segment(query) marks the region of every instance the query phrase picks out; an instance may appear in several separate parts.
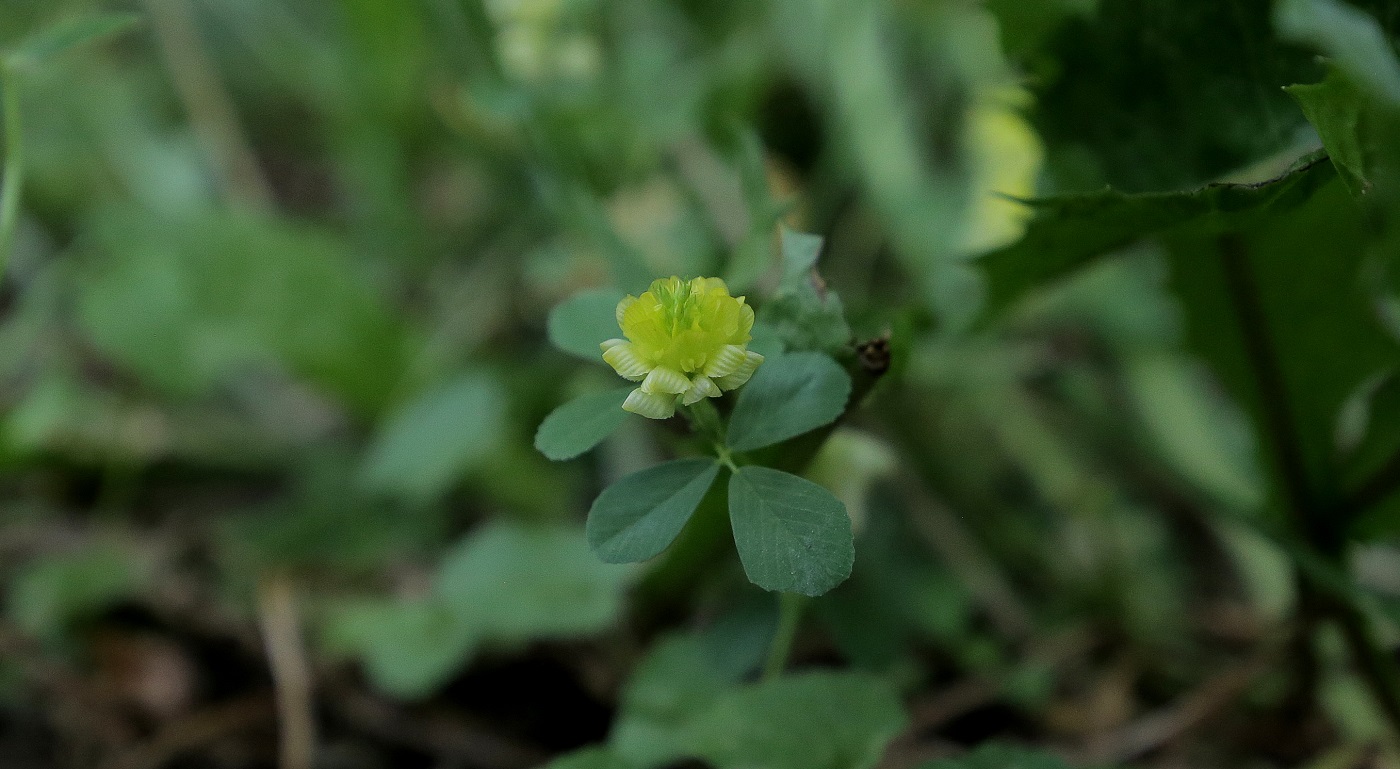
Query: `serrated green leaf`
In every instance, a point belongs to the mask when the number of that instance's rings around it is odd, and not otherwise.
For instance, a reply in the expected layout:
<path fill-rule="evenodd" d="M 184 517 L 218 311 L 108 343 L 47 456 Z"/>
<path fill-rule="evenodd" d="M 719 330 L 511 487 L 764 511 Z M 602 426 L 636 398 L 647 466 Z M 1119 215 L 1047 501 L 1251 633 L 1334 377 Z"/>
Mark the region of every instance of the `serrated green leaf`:
<path fill-rule="evenodd" d="M 1049 150 L 1047 167 L 1061 189 L 1086 191 L 1108 184 L 1132 192 L 1189 188 L 1251 164 L 1293 145 L 1302 121 L 1279 86 L 1311 79 L 1317 68 L 1314 53 L 1282 42 L 1270 18 L 1271 2 L 1177 2 L 1170 6 L 1148 7 L 1140 0 L 1054 0 L 1053 5 L 1078 5 L 1082 12 L 1077 18 L 1062 18 L 1046 47 L 1030 55 L 1049 69 L 1031 68 L 1048 76 L 1035 87 L 1035 123 Z M 1008 0 L 991 5 L 1025 7 L 1052 4 L 1051 0 Z"/>
<path fill-rule="evenodd" d="M 1355 93 L 1348 85 L 1336 80 L 1334 75 L 1327 83 L 1289 86 L 1285 90 L 1296 99 L 1310 122 L 1316 128 L 1331 161 L 1351 193 L 1359 198 L 1369 186 L 1366 177 L 1364 154 L 1358 131 L 1363 109 Z"/>
<path fill-rule="evenodd" d="M 365 486 L 376 491 L 398 494 L 415 499 L 425 499 L 443 493 L 467 470 L 488 454 L 498 439 L 504 422 L 506 399 L 504 391 L 495 380 L 484 374 L 464 374 L 414 399 L 390 416 L 368 451 L 362 473 Z"/>
<path fill-rule="evenodd" d="M 724 693 L 687 726 L 690 751 L 718 769 L 746 769 L 753 766 L 768 769 L 869 769 L 877 764 L 890 740 L 904 727 L 906 717 L 896 692 L 882 679 L 858 673 L 816 672 L 778 678 Z"/>
<path fill-rule="evenodd" d="M 602 363 L 602 352 L 599 345 L 608 339 L 621 337 L 621 332 L 616 319 L 616 307 L 624 295 L 621 291 L 610 289 L 597 289 L 579 293 L 556 306 L 551 312 L 548 319 L 548 336 L 551 343 L 558 349 L 589 361 Z"/>
<path fill-rule="evenodd" d="M 855 557 L 851 523 L 844 505 L 821 486 L 791 474 L 761 466 L 747 466 L 733 474 L 729 482 L 729 512 L 737 549 L 746 574 L 751 582 L 767 590 L 793 592 L 811 596 L 821 595 L 842 582 L 850 575 Z"/>
<path fill-rule="evenodd" d="M 1394 138 L 1400 130 L 1400 109 L 1379 103 L 1354 85 L 1351 79 L 1333 68 L 1322 83 L 1290 86 L 1285 89 L 1298 102 L 1309 121 L 1315 127 L 1334 166 L 1354 197 L 1365 200 L 1372 195 L 1376 181 L 1386 173 L 1385 167 L 1400 165 L 1400 153 L 1396 152 Z"/>
<path fill-rule="evenodd" d="M 1336 418 L 1360 385 L 1400 361 L 1400 346 L 1384 329 L 1374 311 L 1374 299 L 1364 277 L 1369 265 L 1362 209 L 1335 178 L 1307 202 L 1231 236 L 1207 238 L 1182 236 L 1167 239 L 1172 289 L 1185 310 L 1187 341 L 1209 363 L 1219 381 L 1250 416 L 1276 499 L 1287 488 L 1336 489 L 1339 485 L 1354 486 L 1365 474 L 1369 457 L 1339 456 L 1335 443 Z M 1341 514 L 1330 514 L 1323 525 L 1343 530 L 1348 522 Z"/>
<path fill-rule="evenodd" d="M 823 243 L 820 236 L 783 229 L 781 238 L 783 258 L 783 274 L 776 294 L 762 307 L 759 320 L 779 338 L 787 349 L 835 352 L 850 344 L 852 333 L 846 319 L 843 303 L 835 292 L 817 285 L 818 279 L 813 271 Z"/>
<path fill-rule="evenodd" d="M 1145 237 L 1187 229 L 1209 234 L 1241 228 L 1265 215 L 1300 205 L 1336 174 L 1324 157 L 1307 157 L 1292 170 L 1278 178 L 1257 184 L 1214 184 L 1187 192 L 1127 194 L 1112 190 L 1027 201 L 1037 212 L 1021 241 L 983 257 L 978 262 L 986 283 L 986 300 L 981 318 L 993 319 L 1031 291 L 1055 282 L 1114 250 Z"/>
<path fill-rule="evenodd" d="M 557 408 L 546 417 L 537 430 L 534 441 L 535 447 L 549 459 L 558 461 L 570 459 L 588 451 L 607 438 L 623 424 L 628 415 L 621 406 L 633 388 L 629 387 L 580 396 Z"/>
<path fill-rule="evenodd" d="M 368 600 L 336 605 L 329 610 L 321 625 L 321 642 L 330 653 L 357 657 L 362 660 L 366 674 L 376 687 L 389 695 L 410 700 L 425 697 L 444 684 L 467 663 L 476 644 L 475 629 L 441 602 L 430 600 L 399 602 L 384 600 Z"/>
<path fill-rule="evenodd" d="M 736 451 L 748 451 L 772 445 L 831 423 L 844 412 L 851 389 L 850 378 L 838 364 L 824 353 L 800 352 L 775 356 L 761 364 L 751 380 L 741 390 L 729 423 L 726 440 L 729 447 Z"/>
<path fill-rule="evenodd" d="M 583 531 L 572 527 L 540 526 L 495 522 L 482 528 L 453 548 L 442 561 L 433 593 L 476 626 L 483 637 L 510 642 L 542 637 L 568 637 L 595 632 L 608 626 L 617 617 L 629 569 L 599 562 L 589 548 Z"/>
<path fill-rule="evenodd" d="M 17 68 L 36 66 L 77 46 L 128 31 L 140 22 L 140 16 L 132 13 L 109 13 L 59 21 L 22 41 L 6 55 L 5 65 Z"/>
<path fill-rule="evenodd" d="M 1336 65 L 1375 96 L 1385 100 L 1394 106 L 1400 107 L 1400 65 L 1385 32 L 1373 17 L 1362 10 L 1339 0 L 1280 0 L 1274 8 L 1274 23 L 1283 37 L 1311 45 L 1333 60 Z"/>
<path fill-rule="evenodd" d="M 719 465 L 711 459 L 684 459 L 670 462 L 630 475 L 611 485 L 598 496 L 589 512 L 586 529 L 589 544 L 598 557 L 609 563 L 624 563 L 644 561 L 657 555 L 674 540 L 708 491 L 719 471 Z"/>

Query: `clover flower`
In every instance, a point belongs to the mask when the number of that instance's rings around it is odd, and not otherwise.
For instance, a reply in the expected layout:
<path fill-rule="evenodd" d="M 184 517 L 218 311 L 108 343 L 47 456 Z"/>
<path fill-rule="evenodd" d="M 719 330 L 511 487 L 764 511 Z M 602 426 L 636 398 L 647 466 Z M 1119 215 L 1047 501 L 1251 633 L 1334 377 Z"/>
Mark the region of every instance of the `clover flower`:
<path fill-rule="evenodd" d="M 625 339 L 611 339 L 600 344 L 604 360 L 626 379 L 642 382 L 623 403 L 623 409 L 653 419 L 666 419 L 674 414 L 677 396 L 685 406 L 739 387 L 748 381 L 764 357 L 747 349 L 755 316 L 743 297 L 731 297 L 724 281 L 718 278 L 694 278 L 687 281 L 675 276 L 654 281 L 640 297 L 626 296 L 617 306 L 616 317 Z"/>

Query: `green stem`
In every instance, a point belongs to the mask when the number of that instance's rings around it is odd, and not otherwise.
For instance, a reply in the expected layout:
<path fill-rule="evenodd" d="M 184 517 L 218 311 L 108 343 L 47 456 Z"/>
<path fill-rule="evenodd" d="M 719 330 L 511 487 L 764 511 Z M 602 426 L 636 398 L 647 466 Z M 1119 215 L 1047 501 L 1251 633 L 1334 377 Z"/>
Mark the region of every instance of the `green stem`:
<path fill-rule="evenodd" d="M 725 467 L 733 473 L 737 473 L 740 469 L 733 459 L 732 452 L 725 446 L 721 443 L 717 442 L 713 446 L 716 452 L 716 459 Z"/>
<path fill-rule="evenodd" d="M 762 680 L 771 680 L 780 676 L 787 664 L 800 622 L 805 598 L 797 593 L 784 592 L 779 595 L 779 622 L 764 666 Z"/>
<path fill-rule="evenodd" d="M 4 155 L 4 176 L 0 186 L 0 279 L 4 275 L 13 247 L 18 218 L 19 206 L 24 174 L 24 151 L 21 127 L 20 96 L 15 73 L 4 63 L 0 63 L 0 107 L 3 111 Z"/>
<path fill-rule="evenodd" d="M 725 431 L 722 419 L 713 404 L 707 399 L 703 399 L 695 403 L 682 408 L 695 430 L 715 444 L 723 445 L 725 437 Z"/>
<path fill-rule="evenodd" d="M 1393 733 L 1400 735 L 1400 670 L 1391 654 L 1376 637 L 1369 621 L 1360 607 L 1348 601 L 1338 601 L 1334 611 L 1334 615 L 1350 648 L 1354 663 L 1366 685 L 1388 721 Z"/>
<path fill-rule="evenodd" d="M 1244 241 L 1237 235 L 1225 235 L 1219 241 L 1226 282 L 1263 407 L 1262 419 L 1284 493 L 1285 503 L 1294 517 L 1296 529 L 1304 544 L 1331 565 L 1340 565 L 1347 544 L 1335 521 L 1335 505 L 1329 502 L 1329 495 L 1318 493 L 1300 449 L 1301 439 L 1292 418 L 1284 377 L 1268 333 L 1269 327 Z M 1334 597 L 1327 609 L 1342 629 L 1359 675 L 1370 689 L 1395 734 L 1400 736 L 1400 667 L 1374 635 L 1362 608 L 1350 594 L 1334 592 Z M 1317 590 L 1326 593 L 1329 587 L 1304 571 L 1303 578 L 1312 582 Z M 1377 481 L 1378 489 L 1386 482 Z"/>

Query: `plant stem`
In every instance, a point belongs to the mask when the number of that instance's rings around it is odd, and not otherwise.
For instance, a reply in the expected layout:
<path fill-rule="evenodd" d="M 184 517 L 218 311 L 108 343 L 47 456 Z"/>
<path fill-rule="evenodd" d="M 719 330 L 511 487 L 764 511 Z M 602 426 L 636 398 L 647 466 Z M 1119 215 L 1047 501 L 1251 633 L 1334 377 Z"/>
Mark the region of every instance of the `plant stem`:
<path fill-rule="evenodd" d="M 1225 271 L 1226 281 L 1263 407 L 1263 418 L 1288 507 L 1304 545 L 1332 564 L 1341 562 L 1346 542 L 1332 521 L 1336 511 L 1314 487 L 1299 448 L 1301 441 L 1291 411 L 1283 375 L 1269 337 L 1268 325 L 1243 239 L 1236 235 L 1226 235 L 1219 240 Z M 1361 606 L 1354 597 L 1330 591 L 1314 577 L 1303 571 L 1302 578 L 1313 583 L 1318 592 L 1333 593 L 1325 608 L 1341 627 L 1358 672 L 1386 716 L 1395 735 L 1400 736 L 1400 667 L 1374 636 Z M 1382 490 L 1364 492 L 1381 498 L 1386 480 L 1366 484 Z"/>
<path fill-rule="evenodd" d="M 725 429 L 721 417 L 713 404 L 707 399 L 703 399 L 683 408 L 683 412 L 688 418 L 695 430 L 717 445 L 723 445 L 725 437 Z"/>
<path fill-rule="evenodd" d="M 3 278 L 13 247 L 18 219 L 19 206 L 24 175 L 24 153 L 18 77 L 5 63 L 0 62 L 0 107 L 3 111 L 4 153 L 4 176 L 0 186 L 0 278 Z"/>
<path fill-rule="evenodd" d="M 1361 608 L 1349 601 L 1339 600 L 1335 604 L 1334 615 L 1342 630 L 1359 673 L 1387 718 L 1395 735 L 1400 735 L 1400 668 L 1391 654 L 1381 646 Z"/>
<path fill-rule="evenodd" d="M 763 669 L 762 680 L 771 680 L 781 675 L 787 664 L 800 622 L 806 598 L 796 593 L 784 592 L 779 594 L 779 622 Z"/>

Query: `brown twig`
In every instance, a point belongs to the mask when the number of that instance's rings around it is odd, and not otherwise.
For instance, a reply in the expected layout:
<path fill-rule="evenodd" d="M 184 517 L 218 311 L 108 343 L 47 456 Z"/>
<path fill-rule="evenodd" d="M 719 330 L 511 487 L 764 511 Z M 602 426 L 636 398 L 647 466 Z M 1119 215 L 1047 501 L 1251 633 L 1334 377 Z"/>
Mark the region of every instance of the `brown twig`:
<path fill-rule="evenodd" d="M 235 108 L 203 46 L 186 0 L 145 0 L 153 30 L 175 87 L 197 138 L 211 158 L 215 173 L 230 198 L 259 211 L 272 208 L 273 193 L 257 162 L 256 155 L 243 131 Z"/>
<path fill-rule="evenodd" d="M 277 710 L 280 728 L 279 762 L 281 769 L 310 769 L 314 760 L 316 737 L 312 677 L 302 638 L 294 582 L 286 573 L 275 572 L 263 576 L 258 585 L 258 612 L 266 651 L 275 687 Z"/>

